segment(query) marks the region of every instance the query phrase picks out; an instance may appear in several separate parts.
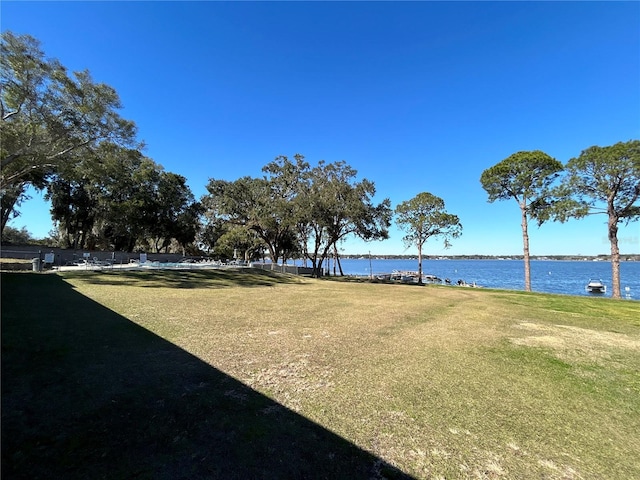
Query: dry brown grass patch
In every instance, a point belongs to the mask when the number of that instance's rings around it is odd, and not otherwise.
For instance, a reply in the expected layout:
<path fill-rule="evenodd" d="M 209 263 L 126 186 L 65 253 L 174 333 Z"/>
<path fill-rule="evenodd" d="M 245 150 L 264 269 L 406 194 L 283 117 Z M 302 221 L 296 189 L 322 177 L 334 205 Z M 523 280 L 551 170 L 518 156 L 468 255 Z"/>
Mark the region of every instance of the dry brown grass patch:
<path fill-rule="evenodd" d="M 540 324 L 529 322 L 520 323 L 515 327 L 528 333 L 526 337 L 513 338 L 512 342 L 518 345 L 533 347 L 540 347 L 550 349 L 557 357 L 567 361 L 588 361 L 596 363 L 611 359 L 613 351 L 622 350 L 631 353 L 640 352 L 640 338 L 632 337 L 627 334 L 562 325 Z"/>

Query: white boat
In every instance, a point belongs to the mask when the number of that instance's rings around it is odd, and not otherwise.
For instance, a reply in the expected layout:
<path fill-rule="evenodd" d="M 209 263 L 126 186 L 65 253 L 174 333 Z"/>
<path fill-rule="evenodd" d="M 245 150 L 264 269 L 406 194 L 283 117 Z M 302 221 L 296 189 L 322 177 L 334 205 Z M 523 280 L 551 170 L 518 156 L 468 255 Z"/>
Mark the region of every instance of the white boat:
<path fill-rule="evenodd" d="M 586 285 L 585 290 L 590 293 L 606 293 L 606 285 L 600 280 L 590 280 L 588 284 Z"/>

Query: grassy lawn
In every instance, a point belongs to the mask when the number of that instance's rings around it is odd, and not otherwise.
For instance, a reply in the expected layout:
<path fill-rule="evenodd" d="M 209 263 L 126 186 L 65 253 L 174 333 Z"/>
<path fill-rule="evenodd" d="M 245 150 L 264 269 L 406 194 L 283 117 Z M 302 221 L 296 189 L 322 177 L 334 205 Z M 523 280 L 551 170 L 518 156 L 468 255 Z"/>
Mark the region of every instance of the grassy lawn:
<path fill-rule="evenodd" d="M 48 274 L 2 273 L 2 469 L 5 478 L 475 478 L 627 479 L 640 477 L 640 302 L 437 286 L 420 287 L 311 280 L 251 271 L 159 271 Z"/>

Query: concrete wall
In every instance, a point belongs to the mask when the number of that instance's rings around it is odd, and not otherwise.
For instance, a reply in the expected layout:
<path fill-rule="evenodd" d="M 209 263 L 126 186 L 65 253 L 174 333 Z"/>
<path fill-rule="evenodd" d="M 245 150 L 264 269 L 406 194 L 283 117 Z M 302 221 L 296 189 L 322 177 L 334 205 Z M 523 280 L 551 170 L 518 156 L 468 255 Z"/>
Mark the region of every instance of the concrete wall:
<path fill-rule="evenodd" d="M 55 265 L 65 265 L 74 261 L 83 259 L 83 254 L 88 253 L 91 259 L 96 258 L 101 261 L 109 259 L 115 259 L 115 263 L 130 263 L 131 260 L 139 260 L 140 253 L 114 252 L 109 252 L 85 250 L 76 250 L 45 247 L 23 246 L 2 246 L 0 250 L 0 257 L 5 258 L 26 259 L 30 260 L 39 256 L 44 261 L 45 254 L 50 253 L 54 253 L 55 257 Z M 179 254 L 157 254 L 147 253 L 147 261 L 170 262 L 178 262 L 183 256 Z"/>

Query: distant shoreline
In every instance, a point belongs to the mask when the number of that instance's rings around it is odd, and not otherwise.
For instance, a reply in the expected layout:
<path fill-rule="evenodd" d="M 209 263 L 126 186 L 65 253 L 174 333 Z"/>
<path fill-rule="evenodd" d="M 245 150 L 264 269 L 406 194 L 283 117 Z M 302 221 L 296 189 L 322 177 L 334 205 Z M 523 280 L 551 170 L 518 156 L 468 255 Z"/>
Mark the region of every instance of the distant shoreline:
<path fill-rule="evenodd" d="M 423 261 L 426 260 L 523 260 L 523 255 L 477 255 L 436 255 L 423 256 Z M 529 256 L 531 260 L 577 261 L 611 261 L 611 255 L 600 254 L 595 256 L 583 255 L 535 255 Z M 417 255 L 374 255 L 376 254 L 340 254 L 340 259 L 360 259 L 385 260 L 397 260 L 404 259 L 417 260 Z M 620 254 L 620 261 L 640 261 L 640 254 Z"/>

